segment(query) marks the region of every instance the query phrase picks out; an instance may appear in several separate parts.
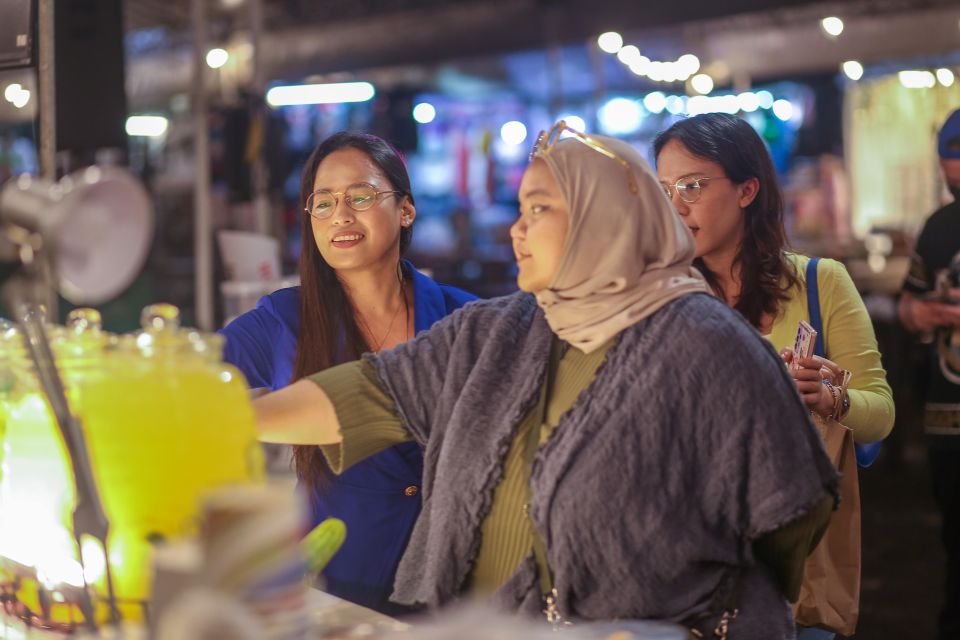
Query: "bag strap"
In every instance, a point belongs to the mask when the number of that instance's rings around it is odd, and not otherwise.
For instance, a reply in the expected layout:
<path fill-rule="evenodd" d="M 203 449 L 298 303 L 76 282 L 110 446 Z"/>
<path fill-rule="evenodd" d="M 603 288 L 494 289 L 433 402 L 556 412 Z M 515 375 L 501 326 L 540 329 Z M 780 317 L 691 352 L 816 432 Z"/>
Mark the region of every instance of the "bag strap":
<path fill-rule="evenodd" d="M 553 595 L 554 588 L 552 572 L 548 563 L 544 540 L 534 525 L 529 509 L 532 498 L 531 484 L 533 460 L 540 443 L 541 422 L 530 428 L 525 445 L 525 483 L 527 494 L 527 501 L 525 505 L 525 511 L 533 540 L 533 549 L 539 568 L 539 583 L 541 594 L 546 598 Z M 541 394 L 542 398 L 538 411 L 545 420 L 546 408 L 546 397 L 552 376 L 549 372 L 544 389 Z M 550 367 L 556 366 L 552 361 Z"/>
<path fill-rule="evenodd" d="M 818 338 L 815 343 L 815 355 L 826 358 L 825 343 L 825 336 L 823 330 L 820 304 L 818 288 L 818 277 L 817 273 L 820 257 L 812 257 L 808 262 L 806 270 L 806 284 L 808 311 L 811 326 L 817 332 Z"/>
<path fill-rule="evenodd" d="M 818 338 L 815 345 L 815 355 L 826 358 L 825 343 L 825 335 L 823 331 L 820 302 L 819 298 L 817 270 L 820 259 L 819 257 L 811 257 L 807 265 L 806 272 L 806 283 L 808 310 L 811 325 L 818 334 Z M 858 468 L 867 468 L 875 462 L 881 451 L 882 441 L 866 444 L 855 443 L 855 450 Z"/>
<path fill-rule="evenodd" d="M 543 612 L 548 620 L 557 630 L 567 622 L 560 613 L 557 601 L 557 592 L 554 586 L 552 572 L 549 566 L 544 540 L 535 526 L 529 510 L 532 500 L 532 489 L 531 484 L 534 458 L 540 445 L 540 435 L 542 424 L 546 422 L 548 396 L 563 351 L 561 342 L 555 336 L 552 342 L 546 374 L 538 403 L 534 410 L 540 420 L 529 428 L 523 448 L 525 497 L 524 512 L 532 539 L 532 545 L 538 568 L 539 587 L 544 607 Z"/>

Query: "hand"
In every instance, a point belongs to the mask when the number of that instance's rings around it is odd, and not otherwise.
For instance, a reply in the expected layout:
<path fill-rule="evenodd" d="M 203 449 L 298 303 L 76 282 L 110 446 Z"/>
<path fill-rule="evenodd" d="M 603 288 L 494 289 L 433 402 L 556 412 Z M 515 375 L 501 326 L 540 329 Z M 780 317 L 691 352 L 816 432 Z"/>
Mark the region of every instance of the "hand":
<path fill-rule="evenodd" d="M 834 407 L 834 395 L 828 386 L 823 383 L 824 378 L 834 384 L 839 385 L 843 370 L 834 362 L 819 356 L 813 356 L 803 359 L 795 359 L 795 354 L 791 348 L 784 348 L 781 352 L 781 357 L 788 366 L 788 370 L 794 379 L 802 399 L 809 409 L 824 417 L 832 416 Z"/>
<path fill-rule="evenodd" d="M 940 313 L 940 317 L 945 326 L 953 328 L 960 327 L 960 305 L 956 304 L 943 304 Z M 960 288 L 949 288 L 948 297 L 955 301 L 960 301 Z"/>
<path fill-rule="evenodd" d="M 933 301 L 924 301 L 912 297 L 905 301 L 907 313 L 908 324 L 918 331 L 925 332 L 930 332 L 940 327 L 955 327 L 960 326 L 960 305 L 954 305 Z M 951 296 L 955 296 L 959 292 L 955 289 L 951 289 Z"/>

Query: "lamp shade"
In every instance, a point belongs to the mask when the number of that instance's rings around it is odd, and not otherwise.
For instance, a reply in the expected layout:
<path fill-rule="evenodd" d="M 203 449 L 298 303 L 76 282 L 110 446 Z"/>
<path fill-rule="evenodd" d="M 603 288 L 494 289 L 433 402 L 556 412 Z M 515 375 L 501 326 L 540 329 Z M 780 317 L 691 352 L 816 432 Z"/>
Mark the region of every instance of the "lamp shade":
<path fill-rule="evenodd" d="M 143 266 L 151 243 L 153 227 L 153 213 L 148 195 L 138 180 L 127 171 L 117 168 L 90 167 L 67 176 L 57 183 L 24 175 L 7 183 L 0 193 L 0 221 L 7 229 L 7 237 L 11 236 L 10 229 L 17 228 L 39 237 L 44 249 L 52 253 L 56 266 L 59 292 L 73 304 L 96 305 L 115 297 L 131 284 Z"/>

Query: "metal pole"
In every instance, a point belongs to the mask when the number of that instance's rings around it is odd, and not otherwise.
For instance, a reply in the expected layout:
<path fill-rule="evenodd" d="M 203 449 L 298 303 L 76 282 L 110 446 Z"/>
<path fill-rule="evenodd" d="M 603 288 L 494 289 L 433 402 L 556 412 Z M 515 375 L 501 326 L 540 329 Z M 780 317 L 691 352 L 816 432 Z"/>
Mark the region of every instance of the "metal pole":
<path fill-rule="evenodd" d="M 205 0 L 191 0 L 191 8 L 193 35 L 193 87 L 192 106 L 194 122 L 195 166 L 196 176 L 194 199 L 195 290 L 196 323 L 200 329 L 207 331 L 213 330 L 213 282 L 211 208 L 210 193 L 211 187 L 209 145 L 209 127 L 207 111 L 205 51 L 207 41 Z"/>
<path fill-rule="evenodd" d="M 261 144 L 257 150 L 252 167 L 253 204 L 255 217 L 255 230 L 259 233 L 268 235 L 272 233 L 272 223 L 267 181 L 268 173 Z M 261 39 L 263 28 L 263 0 L 249 0 L 249 15 L 252 51 L 251 70 L 251 87 L 253 94 L 258 100 L 262 100 L 264 93 L 264 77 L 262 60 Z M 257 113 L 250 116 L 261 118 L 261 140 L 265 142 L 266 130 L 266 120 L 263 107 L 257 102 Z"/>
<path fill-rule="evenodd" d="M 54 65 L 55 45 L 54 0 L 39 0 L 38 7 L 38 89 L 40 165 L 41 176 L 52 181 L 56 180 L 56 133 L 55 110 L 55 69 Z"/>
<path fill-rule="evenodd" d="M 39 0 L 37 18 L 38 48 L 38 79 L 39 141 L 39 165 L 41 177 L 53 181 L 57 180 L 56 161 L 56 99 L 55 76 L 55 0 Z M 56 321 L 58 314 L 58 299 L 55 292 L 54 271 L 51 255 L 42 256 L 41 275 L 49 285 L 42 300 L 48 321 Z"/>
<path fill-rule="evenodd" d="M 249 15 L 251 39 L 251 85 L 254 91 L 260 91 L 263 87 L 263 71 L 261 51 L 260 47 L 263 30 L 263 9 L 262 0 L 249 0 Z"/>

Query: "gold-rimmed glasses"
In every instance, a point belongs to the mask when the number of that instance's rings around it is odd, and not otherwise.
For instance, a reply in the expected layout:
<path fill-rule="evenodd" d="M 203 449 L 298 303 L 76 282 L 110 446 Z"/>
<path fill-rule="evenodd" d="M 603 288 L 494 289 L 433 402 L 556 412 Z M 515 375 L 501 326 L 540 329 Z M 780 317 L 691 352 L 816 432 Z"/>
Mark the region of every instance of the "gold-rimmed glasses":
<path fill-rule="evenodd" d="M 560 120 L 547 131 L 541 131 L 533 147 L 530 158 L 545 157 L 552 151 L 555 145 L 561 138 L 561 134 L 567 132 L 573 138 L 605 156 L 616 161 L 623 166 L 627 173 L 629 189 L 634 194 L 639 194 L 639 187 L 631 165 L 624 159 L 598 140 L 586 134 L 569 127 L 564 120 Z"/>
<path fill-rule="evenodd" d="M 359 212 L 372 208 L 380 198 L 386 194 L 402 195 L 403 192 L 396 190 L 378 190 L 375 186 L 368 183 L 357 183 L 349 186 L 343 192 L 334 192 L 323 189 L 315 191 L 307 197 L 304 211 L 313 217 L 321 220 L 330 217 L 339 203 L 340 197 L 344 198 L 345 204 L 353 210 Z"/>
<path fill-rule="evenodd" d="M 701 195 L 702 187 L 701 182 L 708 182 L 712 180 L 730 179 L 725 176 L 711 177 L 706 176 L 694 178 L 682 178 L 672 184 L 660 183 L 668 199 L 672 199 L 672 192 L 676 193 L 682 201 L 688 204 L 692 204 L 698 201 Z"/>

